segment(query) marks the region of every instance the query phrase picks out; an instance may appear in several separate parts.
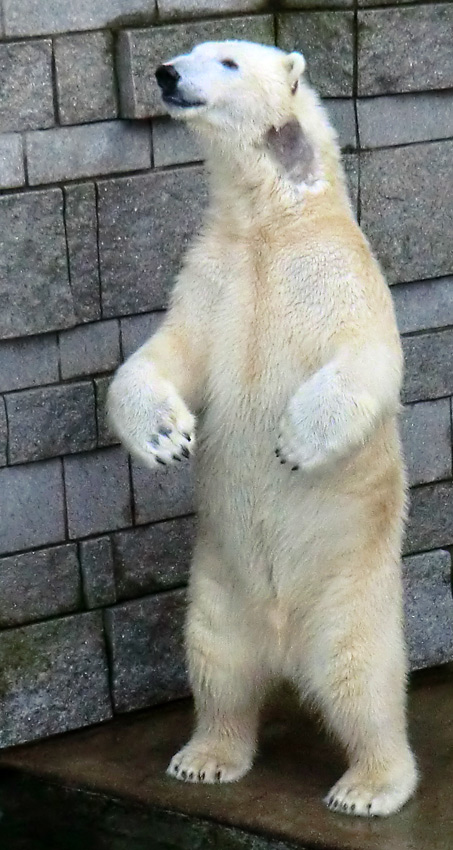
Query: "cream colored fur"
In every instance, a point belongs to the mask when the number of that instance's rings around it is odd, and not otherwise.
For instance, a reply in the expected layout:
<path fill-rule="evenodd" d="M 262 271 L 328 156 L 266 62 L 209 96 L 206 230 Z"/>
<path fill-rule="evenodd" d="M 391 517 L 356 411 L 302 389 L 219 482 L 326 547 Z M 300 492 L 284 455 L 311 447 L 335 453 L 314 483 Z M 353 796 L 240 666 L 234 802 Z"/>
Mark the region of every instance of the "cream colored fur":
<path fill-rule="evenodd" d="M 303 79 L 303 57 L 241 42 L 208 43 L 175 60 L 183 98 L 204 100 L 205 106 L 169 109 L 173 115 L 186 119 L 204 140 L 212 194 L 201 233 L 188 253 L 174 289 L 171 306 L 160 330 L 119 369 L 109 392 L 110 417 L 118 436 L 149 467 L 196 448 L 199 528 L 192 569 L 186 635 L 188 661 L 198 720 L 193 739 L 173 758 L 168 772 L 181 780 L 210 782 L 238 780 L 251 766 L 255 752 L 258 710 L 269 683 L 282 676 L 294 682 L 302 696 L 316 703 L 347 754 L 350 767 L 325 798 L 331 808 L 357 815 L 387 815 L 399 809 L 414 791 L 417 773 L 406 735 L 405 702 L 406 663 L 402 627 L 400 552 L 405 506 L 405 484 L 397 426 L 402 357 L 389 290 L 350 209 L 336 138 L 317 97 Z M 313 148 L 317 172 L 310 182 L 294 182 L 282 163 L 268 152 L 266 133 L 296 118 Z M 237 62 L 237 70 L 222 66 L 224 58 Z"/>

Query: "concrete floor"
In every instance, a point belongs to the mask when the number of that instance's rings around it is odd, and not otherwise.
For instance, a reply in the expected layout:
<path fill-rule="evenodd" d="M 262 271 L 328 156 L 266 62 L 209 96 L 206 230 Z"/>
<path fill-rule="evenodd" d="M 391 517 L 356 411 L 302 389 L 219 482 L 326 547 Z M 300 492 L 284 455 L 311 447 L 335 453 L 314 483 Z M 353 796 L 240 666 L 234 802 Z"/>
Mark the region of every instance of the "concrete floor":
<path fill-rule="evenodd" d="M 288 696 L 264 717 L 259 756 L 252 771 L 243 781 L 231 785 L 201 786 L 180 783 L 165 776 L 165 769 L 171 756 L 189 735 L 192 721 L 191 702 L 185 701 L 118 719 L 108 724 L 0 753 L 0 803 L 8 816 L 8 806 L 13 806 L 15 782 L 20 796 L 20 783 L 25 781 L 31 790 L 27 799 L 33 799 L 33 782 L 49 783 L 54 788 L 75 789 L 98 794 L 89 798 L 119 800 L 124 810 L 165 812 L 165 824 L 171 823 L 172 813 L 187 814 L 194 823 L 209 824 L 209 838 L 168 839 L 162 844 L 157 834 L 142 843 L 96 843 L 97 848 L 147 847 L 240 848 L 276 847 L 325 848 L 336 850 L 453 850 L 453 664 L 414 675 L 410 690 L 410 734 L 423 776 L 416 798 L 392 818 L 364 820 L 331 813 L 323 807 L 322 797 L 342 772 L 344 764 L 341 754 L 319 729 L 319 724 L 306 716 Z M 1 845 L 10 850 L 51 846 L 31 843 Z M 27 803 L 20 817 L 33 819 L 33 806 Z M 226 844 L 221 836 L 226 827 L 233 827 Z M 189 828 L 190 822 L 185 817 L 178 828 Z M 44 798 L 40 805 L 40 817 L 48 804 Z M 70 843 L 62 839 L 61 850 L 68 850 Z M 70 806 L 65 816 L 70 827 Z M 234 835 L 246 836 L 235 843 Z"/>

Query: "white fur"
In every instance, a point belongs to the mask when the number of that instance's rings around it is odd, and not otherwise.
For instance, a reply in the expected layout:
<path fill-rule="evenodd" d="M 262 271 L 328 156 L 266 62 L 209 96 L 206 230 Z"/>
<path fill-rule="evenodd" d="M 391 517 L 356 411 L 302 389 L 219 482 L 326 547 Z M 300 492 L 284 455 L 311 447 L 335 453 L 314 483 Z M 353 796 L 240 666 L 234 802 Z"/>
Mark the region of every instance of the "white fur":
<path fill-rule="evenodd" d="M 199 529 L 192 567 L 186 637 L 188 660 L 198 722 L 192 740 L 170 763 L 169 774 L 190 781 L 231 781 L 239 778 L 250 768 L 255 750 L 259 706 L 270 682 L 283 675 L 318 706 L 345 749 L 351 767 L 325 798 L 331 808 L 358 815 L 386 815 L 401 808 L 416 786 L 416 772 L 405 729 L 405 654 L 402 630 L 400 551 L 405 504 L 405 486 L 396 421 L 403 360 L 389 291 L 351 212 L 334 133 L 317 98 L 302 77 L 304 58 L 241 41 L 202 44 L 189 55 L 172 60 L 179 72 L 181 95 L 204 105 L 169 110 L 192 125 L 205 143 L 212 195 L 202 232 L 188 253 L 174 289 L 170 310 L 160 330 L 119 370 L 109 393 L 111 423 L 127 447 L 150 466 L 193 446 L 196 415 Z M 294 183 L 266 149 L 266 133 L 296 118 L 313 149 L 321 180 L 315 192 Z M 223 58 L 237 62 L 236 71 L 223 67 Z M 155 441 L 163 423 L 164 437 Z"/>

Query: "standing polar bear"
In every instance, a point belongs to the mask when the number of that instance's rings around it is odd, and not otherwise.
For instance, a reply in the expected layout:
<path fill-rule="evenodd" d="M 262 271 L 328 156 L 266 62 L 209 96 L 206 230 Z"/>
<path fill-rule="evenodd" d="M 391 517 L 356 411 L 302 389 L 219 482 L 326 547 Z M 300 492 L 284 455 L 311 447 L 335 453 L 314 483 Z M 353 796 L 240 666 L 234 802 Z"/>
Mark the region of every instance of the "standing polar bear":
<path fill-rule="evenodd" d="M 406 661 L 403 636 L 400 551 L 405 505 L 405 486 L 397 424 L 403 357 L 388 288 L 350 209 L 336 138 L 318 98 L 305 81 L 303 56 L 245 42 L 228 41 L 203 44 L 157 69 L 156 76 L 170 115 L 187 120 L 203 140 L 210 179 L 210 201 L 201 233 L 189 251 L 175 285 L 169 311 L 160 330 L 120 368 L 109 390 L 109 410 L 113 428 L 130 451 L 149 466 L 170 463 L 196 449 L 199 529 L 192 566 L 186 636 L 188 663 L 198 722 L 192 740 L 170 761 L 169 774 L 191 782 L 234 781 L 248 772 L 255 754 L 259 706 L 270 682 L 280 677 L 293 681 L 302 696 L 317 704 L 347 753 L 350 767 L 325 798 L 329 808 L 357 815 L 387 815 L 399 809 L 415 790 L 416 770 L 406 735 L 405 702 Z"/>

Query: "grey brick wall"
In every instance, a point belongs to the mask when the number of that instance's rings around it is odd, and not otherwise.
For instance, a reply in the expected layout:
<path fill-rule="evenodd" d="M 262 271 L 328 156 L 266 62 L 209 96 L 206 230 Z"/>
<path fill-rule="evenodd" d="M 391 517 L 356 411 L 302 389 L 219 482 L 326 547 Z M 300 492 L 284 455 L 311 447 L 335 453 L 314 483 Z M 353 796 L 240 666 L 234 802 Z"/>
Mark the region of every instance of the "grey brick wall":
<path fill-rule="evenodd" d="M 105 395 L 112 371 L 153 332 L 161 320 L 180 257 L 198 225 L 207 194 L 201 153 L 184 127 L 164 117 L 152 73 L 158 62 L 204 39 L 241 37 L 304 51 L 312 80 L 323 96 L 338 131 L 355 211 L 386 271 L 392 290 L 406 357 L 402 426 L 411 494 L 404 563 L 407 634 L 413 668 L 453 659 L 453 611 L 450 582 L 453 535 L 452 426 L 453 364 L 453 63 L 451 45 L 453 6 L 449 3 L 355 0 L 81 0 L 0 0 L 0 277 L 0 747 L 109 719 L 112 715 L 184 695 L 187 686 L 181 639 L 186 585 L 194 530 L 191 466 L 149 472 L 130 460 L 111 435 L 105 419 Z"/>

